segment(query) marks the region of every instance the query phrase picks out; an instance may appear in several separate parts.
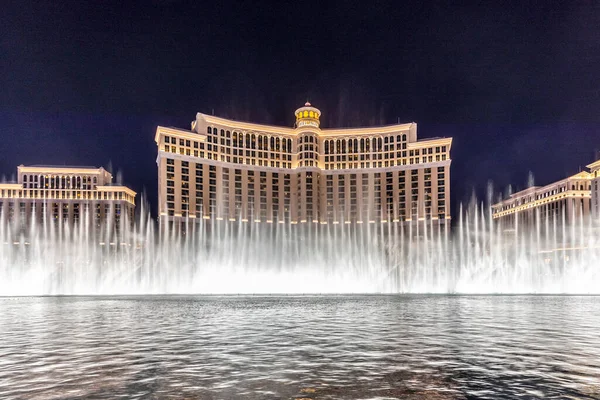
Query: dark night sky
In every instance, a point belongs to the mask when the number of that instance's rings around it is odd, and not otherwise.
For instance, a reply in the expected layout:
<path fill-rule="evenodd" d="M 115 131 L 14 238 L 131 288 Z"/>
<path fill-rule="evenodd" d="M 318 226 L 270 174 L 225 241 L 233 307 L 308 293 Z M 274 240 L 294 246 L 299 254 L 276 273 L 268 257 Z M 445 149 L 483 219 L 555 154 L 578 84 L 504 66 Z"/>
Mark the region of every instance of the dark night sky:
<path fill-rule="evenodd" d="M 148 2 L 3 2 L 0 23 L 0 174 L 10 179 L 19 164 L 112 165 L 113 170 L 123 172 L 124 182 L 139 192 L 146 191 L 154 207 L 157 188 L 154 135 L 157 124 L 187 128 L 198 111 L 241 120 L 291 126 L 294 111 L 308 99 L 323 112 L 323 127 L 341 127 L 416 121 L 419 125 L 419 137 L 454 136 L 452 176 L 453 204 L 466 200 L 473 190 L 483 194 L 490 179 L 500 191 L 511 183 L 522 190 L 532 170 L 539 185 L 571 175 L 594 159 L 595 150 L 600 148 L 600 1 L 479 1 L 465 7 L 443 1 L 387 2 L 189 2 L 164 1 Z"/>

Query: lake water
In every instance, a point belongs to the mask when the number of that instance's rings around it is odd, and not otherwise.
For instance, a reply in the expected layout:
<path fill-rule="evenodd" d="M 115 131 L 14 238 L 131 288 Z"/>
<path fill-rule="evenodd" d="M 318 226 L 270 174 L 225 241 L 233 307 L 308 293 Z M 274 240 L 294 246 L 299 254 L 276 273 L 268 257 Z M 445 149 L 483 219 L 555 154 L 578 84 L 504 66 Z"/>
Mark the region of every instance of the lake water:
<path fill-rule="evenodd" d="M 69 297 L 0 298 L 0 399 L 163 399 L 396 399 L 510 399 L 521 398 L 600 399 L 600 297 L 550 296 L 263 296 Z"/>

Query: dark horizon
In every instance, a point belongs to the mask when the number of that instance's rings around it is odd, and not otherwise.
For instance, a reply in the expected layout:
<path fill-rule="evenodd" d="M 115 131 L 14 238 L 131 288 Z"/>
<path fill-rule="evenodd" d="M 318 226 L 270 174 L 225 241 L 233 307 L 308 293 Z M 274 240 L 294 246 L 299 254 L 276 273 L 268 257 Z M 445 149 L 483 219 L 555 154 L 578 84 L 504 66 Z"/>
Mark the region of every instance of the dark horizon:
<path fill-rule="evenodd" d="M 0 176 L 14 176 L 18 164 L 112 165 L 112 172 L 122 171 L 125 182 L 140 194 L 145 191 L 156 214 L 156 147 L 153 141 L 157 125 L 188 129 L 197 112 L 259 123 L 292 126 L 294 110 L 308 100 L 323 112 L 322 127 L 342 127 L 417 122 L 419 139 L 441 136 L 453 137 L 451 180 L 452 211 L 455 216 L 460 202 L 468 201 L 473 191 L 482 198 L 490 180 L 499 194 L 512 184 L 514 191 L 525 188 L 530 170 L 542 186 L 577 172 L 595 159 L 600 143 L 600 96 L 597 80 L 597 67 L 600 63 L 600 4 L 588 0 L 566 4 L 558 2 L 506 2 L 468 7 L 415 2 L 364 5 L 357 2 L 288 5 L 275 2 L 262 5 L 213 3 L 155 2 L 143 7 L 115 2 L 105 4 L 14 2 L 6 5 L 0 30 L 0 71 L 0 135 L 3 143 Z"/>

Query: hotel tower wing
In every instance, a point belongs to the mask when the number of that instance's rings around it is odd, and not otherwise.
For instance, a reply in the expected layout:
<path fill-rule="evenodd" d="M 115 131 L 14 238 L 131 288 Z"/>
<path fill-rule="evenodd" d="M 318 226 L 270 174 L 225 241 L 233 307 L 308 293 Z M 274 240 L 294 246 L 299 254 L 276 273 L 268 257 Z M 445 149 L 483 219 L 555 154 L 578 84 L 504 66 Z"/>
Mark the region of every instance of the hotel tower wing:
<path fill-rule="evenodd" d="M 533 226 L 539 221 L 547 220 L 559 223 L 571 223 L 579 219 L 590 215 L 591 201 L 591 183 L 594 176 L 585 170 L 574 175 L 542 187 L 534 186 L 510 195 L 507 199 L 492 205 L 492 216 L 495 221 L 503 223 L 506 228 L 512 228 L 518 225 L 528 225 Z"/>
<path fill-rule="evenodd" d="M 20 221 L 21 225 L 28 226 L 30 217 L 40 221 L 52 221 L 63 226 L 77 224 L 87 216 L 92 218 L 91 226 L 99 228 L 104 224 L 118 230 L 122 223 L 133 223 L 136 192 L 125 186 L 113 184 L 111 174 L 103 168 L 89 167 L 51 166 L 36 165 L 30 166 L 19 165 L 17 173 L 18 177 L 16 183 L 0 183 L 0 218 Z"/>
<path fill-rule="evenodd" d="M 320 129 L 321 112 L 307 103 L 296 111 L 294 128 L 241 122 L 198 113 L 189 130 L 158 126 L 156 133 L 159 198 L 159 213 L 161 220 L 178 221 L 183 218 L 210 219 L 249 222 L 301 224 L 306 223 L 332 224 L 353 223 L 405 223 L 421 221 L 434 221 L 443 225 L 450 220 L 450 163 L 451 138 L 417 139 L 417 124 L 412 123 L 375 127 L 344 129 Z"/>

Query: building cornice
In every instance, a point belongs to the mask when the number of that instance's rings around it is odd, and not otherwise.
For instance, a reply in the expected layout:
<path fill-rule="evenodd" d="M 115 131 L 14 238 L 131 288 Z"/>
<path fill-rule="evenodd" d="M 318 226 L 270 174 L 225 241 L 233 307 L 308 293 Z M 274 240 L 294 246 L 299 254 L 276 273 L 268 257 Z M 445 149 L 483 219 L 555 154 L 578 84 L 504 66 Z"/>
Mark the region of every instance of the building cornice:
<path fill-rule="evenodd" d="M 355 128 L 333 129 L 320 129 L 315 127 L 305 126 L 297 128 L 290 128 L 265 125 L 234 121 L 218 117 L 198 113 L 198 118 L 201 118 L 209 125 L 213 124 L 238 130 L 244 133 L 269 133 L 283 135 L 296 136 L 307 133 L 313 133 L 325 139 L 327 138 L 344 137 L 348 138 L 364 136 L 365 135 L 372 136 L 416 130 L 417 123 L 410 123 L 375 127 Z M 158 126 L 156 132 L 154 140 L 159 145 L 161 134 L 172 135 L 182 138 L 201 142 L 205 142 L 207 137 L 206 134 L 187 130 L 168 127 Z M 452 138 L 448 137 L 442 138 L 425 138 L 420 140 L 407 142 L 407 149 L 416 149 L 424 147 L 440 145 L 452 146 Z"/>
<path fill-rule="evenodd" d="M 298 130 L 290 127 L 274 126 L 253 123 L 236 121 L 200 113 L 197 113 L 197 120 L 202 119 L 208 124 L 220 125 L 238 129 L 251 131 L 293 135 L 297 134 Z"/>
<path fill-rule="evenodd" d="M 531 187 L 515 193 L 511 194 L 510 197 L 504 200 L 493 205 L 494 208 L 499 207 L 510 204 L 515 201 L 523 197 L 531 195 L 537 195 L 538 193 L 542 193 L 552 189 L 555 187 L 560 186 L 574 180 L 582 179 L 587 180 L 591 179 L 592 177 L 590 173 L 585 171 L 583 171 L 576 174 L 558 181 L 549 184 L 541 187 L 537 186 Z"/>
<path fill-rule="evenodd" d="M 434 138 L 432 139 L 426 139 L 420 140 L 416 142 L 411 142 L 407 144 L 407 148 L 410 149 L 414 149 L 424 147 L 429 147 L 433 145 L 437 145 L 444 146 L 442 145 L 451 146 L 453 138 Z"/>
<path fill-rule="evenodd" d="M 17 190 L 23 189 L 23 187 L 21 184 L 15 183 L 0 183 L 0 189 Z"/>
<path fill-rule="evenodd" d="M 546 197 L 542 198 L 511 208 L 507 210 L 497 211 L 493 211 L 492 214 L 493 218 L 497 218 L 502 217 L 513 214 L 540 206 L 549 203 L 562 199 L 571 198 L 591 198 L 591 192 L 588 190 L 569 190 Z M 498 203 L 492 206 L 493 209 L 500 206 L 506 205 L 508 203 Z"/>
<path fill-rule="evenodd" d="M 112 177 L 112 175 L 102 167 L 98 168 L 78 167 L 44 166 L 27 166 L 21 165 L 17 167 L 19 173 L 25 173 L 46 174 L 50 173 L 63 174 L 100 174 L 105 173 Z"/>
<path fill-rule="evenodd" d="M 189 139 L 197 141 L 202 142 L 206 141 L 206 134 L 197 133 L 192 131 L 174 128 L 169 127 L 157 126 L 155 137 L 154 139 L 156 143 L 159 143 L 161 134 L 174 135 L 178 137 Z"/>
<path fill-rule="evenodd" d="M 413 123 L 398 124 L 392 125 L 371 127 L 349 128 L 323 129 L 322 132 L 322 136 L 353 136 L 372 135 L 394 133 L 400 132 L 407 131 L 414 127 L 416 129 L 416 123 L 412 122 Z"/>
<path fill-rule="evenodd" d="M 232 129 L 237 129 L 256 132 L 261 132 L 279 134 L 296 135 L 308 131 L 312 131 L 323 137 L 334 136 L 353 136 L 372 135 L 392 133 L 407 131 L 412 128 L 416 128 L 417 124 L 413 122 L 409 123 L 368 127 L 319 129 L 319 128 L 306 126 L 295 128 L 275 126 L 237 121 L 209 115 L 198 113 L 196 118 L 204 120 L 207 124 L 211 124 L 230 127 Z"/>
<path fill-rule="evenodd" d="M 135 197 L 137 193 L 128 187 L 119 185 L 111 185 L 109 186 L 97 186 L 97 190 L 99 191 L 108 192 L 124 192 L 134 197 Z"/>
<path fill-rule="evenodd" d="M 586 166 L 588 168 L 591 170 L 600 169 L 600 160 L 598 160 Z"/>
<path fill-rule="evenodd" d="M 119 185 L 115 185 L 105 186 L 100 185 L 96 186 L 96 189 L 86 189 L 88 190 L 77 188 L 25 188 L 22 184 L 14 183 L 0 183 L 0 189 L 17 190 L 25 190 L 54 191 L 69 191 L 92 192 L 96 191 L 109 192 L 124 192 L 134 197 L 138 194 L 136 192 L 128 187 Z"/>
<path fill-rule="evenodd" d="M 7 195 L 0 195 L 0 199 L 19 199 L 32 200 L 55 201 L 79 201 L 83 202 L 92 201 L 125 201 L 135 206 L 136 192 L 125 186 L 97 186 L 97 188 L 88 190 L 72 188 L 26 188 L 20 184 L 0 184 L 0 190 L 12 190 L 17 192 L 17 196 Z M 70 193 L 77 193 L 77 196 L 95 193 L 124 193 L 131 197 L 120 199 L 105 199 L 99 198 L 95 199 L 83 197 L 73 197 Z M 68 196 L 48 195 L 52 193 L 62 193 L 68 193 Z M 32 193 L 36 193 L 35 197 Z"/>

